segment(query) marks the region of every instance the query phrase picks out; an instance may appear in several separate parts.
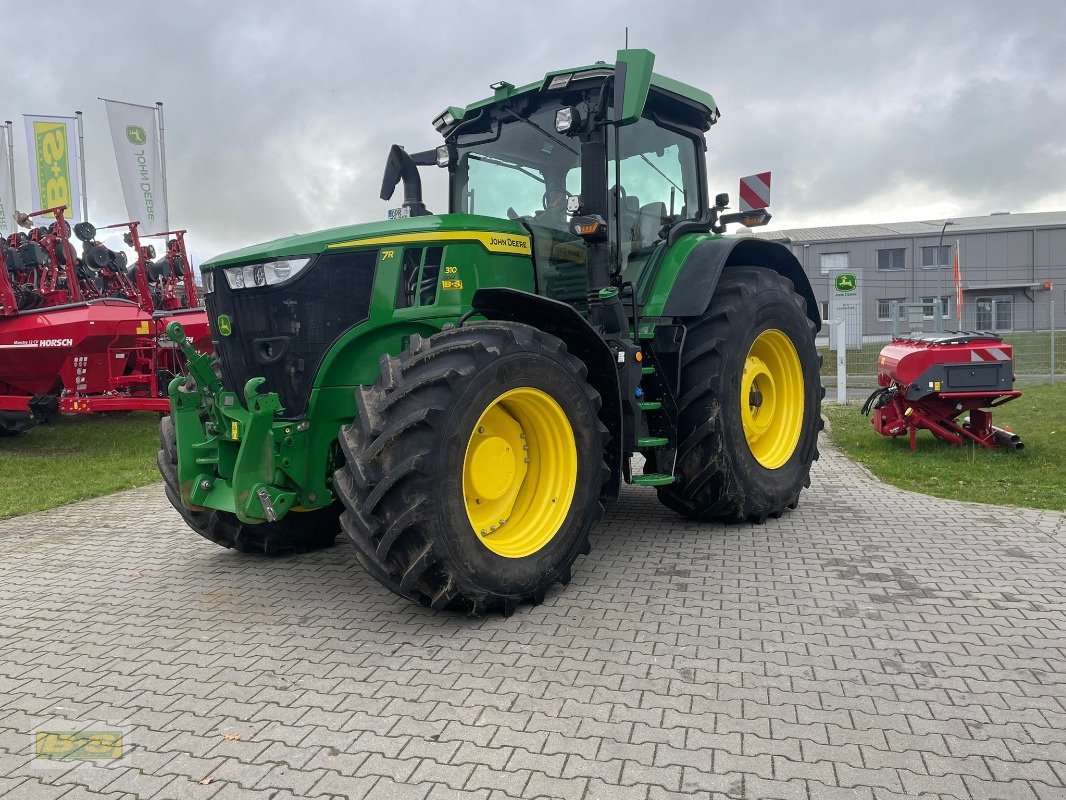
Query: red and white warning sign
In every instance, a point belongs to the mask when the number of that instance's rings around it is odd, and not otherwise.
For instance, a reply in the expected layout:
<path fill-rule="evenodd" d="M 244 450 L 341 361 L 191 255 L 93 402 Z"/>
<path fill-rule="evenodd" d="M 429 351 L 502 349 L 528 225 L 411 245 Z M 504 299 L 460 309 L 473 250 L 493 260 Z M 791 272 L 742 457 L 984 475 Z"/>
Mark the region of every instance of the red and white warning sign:
<path fill-rule="evenodd" d="M 769 207 L 770 197 L 771 174 L 769 171 L 745 177 L 740 179 L 740 211 L 744 212 Z"/>

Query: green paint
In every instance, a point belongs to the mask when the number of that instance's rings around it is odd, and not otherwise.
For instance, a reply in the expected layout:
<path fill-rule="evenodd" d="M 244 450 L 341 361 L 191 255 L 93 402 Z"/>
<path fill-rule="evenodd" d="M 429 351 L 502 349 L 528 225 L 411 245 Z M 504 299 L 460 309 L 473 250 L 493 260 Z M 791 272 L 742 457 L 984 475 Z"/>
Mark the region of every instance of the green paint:
<path fill-rule="evenodd" d="M 625 83 L 623 99 L 619 119 L 620 124 L 627 125 L 637 121 L 643 112 L 651 85 L 653 74 L 654 54 L 645 49 L 618 50 L 618 65 L 625 65 Z"/>

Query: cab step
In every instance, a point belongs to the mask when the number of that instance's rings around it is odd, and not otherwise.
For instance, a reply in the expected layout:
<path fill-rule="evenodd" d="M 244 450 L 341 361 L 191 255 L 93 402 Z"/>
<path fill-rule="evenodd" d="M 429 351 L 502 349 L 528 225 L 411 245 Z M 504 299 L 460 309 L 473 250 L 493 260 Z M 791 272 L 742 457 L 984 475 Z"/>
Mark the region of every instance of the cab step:
<path fill-rule="evenodd" d="M 662 403 L 655 401 L 647 401 L 643 402 L 638 403 L 639 408 L 643 411 L 651 411 L 660 410 L 662 407 Z"/>
<path fill-rule="evenodd" d="M 676 480 L 672 475 L 649 473 L 637 474 L 632 476 L 632 484 L 642 486 L 663 486 L 673 484 Z"/>
<path fill-rule="evenodd" d="M 663 437 L 647 436 L 649 437 L 641 437 L 637 439 L 638 449 L 648 449 L 669 445 L 669 438 Z"/>

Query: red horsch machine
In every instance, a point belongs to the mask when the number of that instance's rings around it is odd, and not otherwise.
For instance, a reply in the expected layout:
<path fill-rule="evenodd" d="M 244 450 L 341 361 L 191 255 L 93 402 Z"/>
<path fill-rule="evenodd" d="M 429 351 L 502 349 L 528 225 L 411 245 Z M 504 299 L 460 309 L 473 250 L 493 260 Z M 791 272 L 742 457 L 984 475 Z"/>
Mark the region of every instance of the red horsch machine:
<path fill-rule="evenodd" d="M 124 239 L 138 256 L 135 264 L 127 270 L 125 253 L 110 250 L 96 239 L 96 228 L 84 222 L 74 226 L 74 233 L 83 244 L 80 258 L 69 243 L 70 229 L 63 216 L 64 206 L 18 216 L 19 223 L 30 229 L 0 240 L 0 436 L 22 432 L 52 414 L 142 410 L 165 412 L 169 406 L 166 394 L 168 382 L 184 368 L 182 353 L 163 334 L 168 323 L 179 320 L 200 348 L 211 348 L 206 314 L 200 307 L 182 230 L 152 235 L 168 237 L 165 257 L 154 262 L 154 247 L 142 243 L 136 221 L 106 227 L 128 229 Z M 34 228 L 31 219 L 54 213 L 54 223 Z"/>
<path fill-rule="evenodd" d="M 991 410 L 1020 396 L 1021 392 L 1013 389 L 1013 347 L 994 334 L 974 332 L 949 332 L 940 334 L 895 339 L 881 351 L 878 361 L 878 388 L 867 400 L 862 409 L 864 414 L 869 414 L 876 432 L 888 437 L 909 436 L 911 450 L 915 450 L 917 429 L 924 428 L 943 440 L 959 445 L 968 440 L 987 448 L 1001 446 L 1020 449 L 1024 446 L 1017 434 L 991 425 Z M 964 414 L 970 415 L 959 423 L 958 418 Z"/>

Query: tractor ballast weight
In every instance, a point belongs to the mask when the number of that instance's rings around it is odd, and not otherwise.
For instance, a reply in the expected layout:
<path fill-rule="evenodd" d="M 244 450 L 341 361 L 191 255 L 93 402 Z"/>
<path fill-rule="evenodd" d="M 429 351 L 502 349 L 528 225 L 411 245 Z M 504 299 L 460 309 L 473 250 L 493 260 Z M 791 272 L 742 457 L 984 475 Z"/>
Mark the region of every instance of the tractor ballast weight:
<path fill-rule="evenodd" d="M 551 72 L 524 87 L 498 81 L 491 97 L 465 107 L 449 106 L 432 121 L 444 142 L 433 150 L 409 153 L 397 144 L 389 152 L 380 195 L 389 200 L 401 181 L 405 199 L 387 220 L 286 238 L 225 254 L 203 265 L 205 298 L 217 359 L 198 352 L 178 324 L 166 332 L 186 355 L 188 376 L 170 382 L 171 416 L 161 424 L 159 465 L 170 501 L 193 530 L 220 545 L 254 553 L 300 552 L 329 545 L 341 529 L 353 539 L 359 561 L 388 589 L 425 605 L 476 613 L 542 599 L 549 586 L 569 581 L 574 560 L 589 549 L 589 531 L 624 483 L 655 488 L 662 505 L 693 519 L 762 522 L 797 506 L 817 453 L 821 395 L 814 335 L 820 320 L 811 287 L 794 255 L 777 243 L 723 238 L 726 223 L 766 224 L 768 211 L 725 214 L 727 195 L 707 196 L 704 136 L 721 116 L 712 95 L 655 73 L 650 51 L 622 50 L 615 61 Z M 418 169 L 435 165 L 449 171 L 448 213 L 426 210 Z"/>
<path fill-rule="evenodd" d="M 917 430 L 924 429 L 943 440 L 956 445 L 969 441 L 986 448 L 1001 446 L 1020 450 L 1024 446 L 1017 434 L 991 425 L 991 410 L 1022 395 L 1013 388 L 1013 347 L 994 334 L 978 332 L 951 332 L 946 333 L 895 338 L 878 356 L 878 389 L 871 394 L 861 410 L 870 416 L 874 430 L 886 437 L 908 436 L 911 451 L 917 448 Z M 964 414 L 969 416 L 960 422 L 958 418 Z"/>

